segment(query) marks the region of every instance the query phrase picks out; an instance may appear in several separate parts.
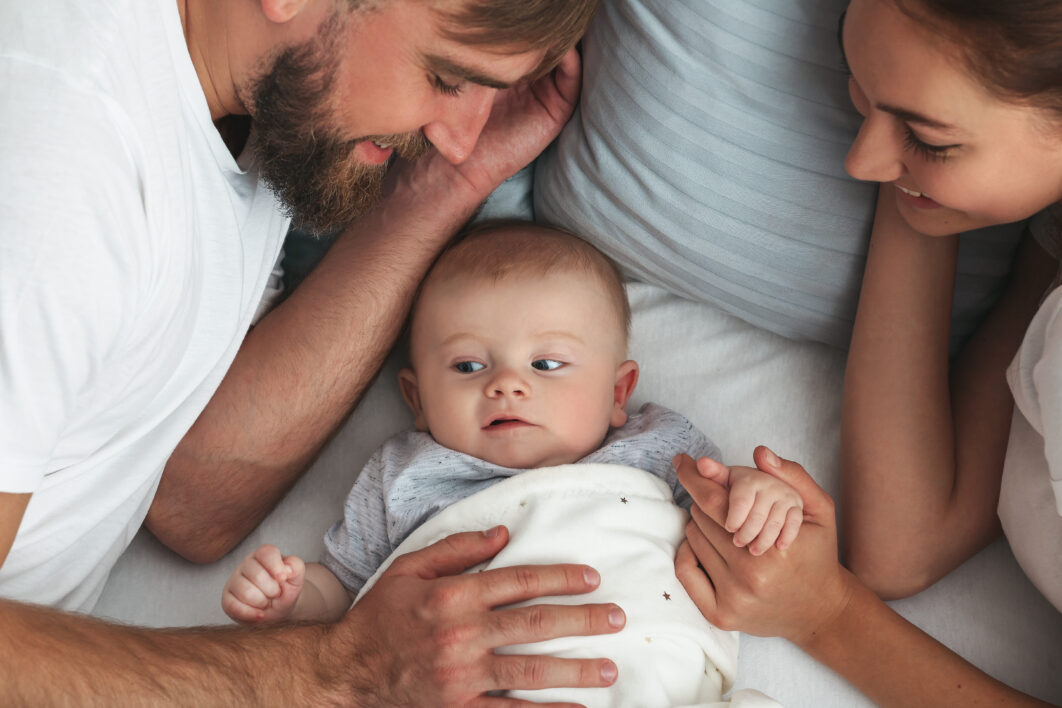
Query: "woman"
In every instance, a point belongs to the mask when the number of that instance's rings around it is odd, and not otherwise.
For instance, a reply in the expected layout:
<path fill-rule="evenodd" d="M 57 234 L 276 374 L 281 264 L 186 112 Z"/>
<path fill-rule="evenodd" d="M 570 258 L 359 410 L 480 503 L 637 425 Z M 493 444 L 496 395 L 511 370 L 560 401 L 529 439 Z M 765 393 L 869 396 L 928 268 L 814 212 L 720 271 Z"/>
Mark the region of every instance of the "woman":
<path fill-rule="evenodd" d="M 1049 245 L 1059 230 L 1051 211 L 1062 197 L 1062 3 L 1050 0 L 853 0 L 844 21 L 842 41 L 851 71 L 851 98 L 866 120 L 846 162 L 851 175 L 882 184 L 846 381 L 843 444 L 847 544 L 853 575 L 837 565 L 832 502 L 795 463 L 780 461 L 763 447 L 756 451 L 756 463 L 795 485 L 805 499 L 805 525 L 792 549 L 755 559 L 735 547 L 720 524 L 723 492 L 686 460 L 679 475 L 699 504 L 677 563 L 680 577 L 707 617 L 725 627 L 785 636 L 834 669 L 882 705 L 989 705 L 1038 703 L 989 678 L 891 611 L 869 588 L 888 596 L 906 595 L 926 587 L 988 543 L 999 531 L 996 510 L 1013 403 L 1004 374 L 1058 265 L 1031 237 L 1019 249 L 1010 286 L 989 318 L 949 366 L 948 331 L 958 231 L 1033 217 L 1038 238 Z M 1062 389 L 1050 381 L 1050 361 L 1052 312 L 1037 317 L 1012 378 L 1019 397 L 1018 431 L 1025 436 L 1009 451 L 1008 482 L 1031 465 L 1040 489 L 1049 488 L 1047 462 L 1052 458 L 1051 393 Z M 1054 549 L 1026 552 L 1011 538 L 1017 556 L 1050 600 L 1062 578 L 1055 572 L 1062 533 L 1053 533 Z M 1034 529 L 1060 529 L 1056 504 L 1040 505 L 1040 517 L 1031 519 L 1019 500 L 1019 518 Z M 1023 534 L 1022 539 L 1051 537 L 1050 532 Z"/>

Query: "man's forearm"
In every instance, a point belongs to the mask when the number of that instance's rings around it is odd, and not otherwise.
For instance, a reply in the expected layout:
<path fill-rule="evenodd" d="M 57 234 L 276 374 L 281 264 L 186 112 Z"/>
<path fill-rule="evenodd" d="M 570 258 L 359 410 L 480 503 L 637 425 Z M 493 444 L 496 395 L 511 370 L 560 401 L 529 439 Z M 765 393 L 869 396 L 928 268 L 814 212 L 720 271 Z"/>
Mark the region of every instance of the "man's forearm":
<path fill-rule="evenodd" d="M 388 199 L 342 234 L 316 269 L 289 298 L 251 331 L 216 394 L 170 459 L 147 523 L 166 544 L 193 560 L 208 561 L 221 556 L 248 533 L 283 496 L 361 396 L 377 372 L 399 332 L 418 283 L 447 239 L 473 214 L 482 195 L 456 188 L 436 176 L 441 171 L 418 167 L 397 183 Z M 197 534 L 205 524 L 213 530 L 210 534 Z"/>
<path fill-rule="evenodd" d="M 321 625 L 263 629 L 225 628 L 165 630 L 148 630 L 109 624 L 81 615 L 73 615 L 39 607 L 0 601 L 0 704 L 9 705 L 47 706 L 56 705 L 99 706 L 142 705 L 335 705 L 339 690 L 328 681 L 329 672 L 311 664 L 322 653 L 320 647 L 331 628 Z M 352 673 L 359 669 L 355 664 L 346 669 Z M 347 697 L 351 704 L 357 704 L 354 696 Z"/>

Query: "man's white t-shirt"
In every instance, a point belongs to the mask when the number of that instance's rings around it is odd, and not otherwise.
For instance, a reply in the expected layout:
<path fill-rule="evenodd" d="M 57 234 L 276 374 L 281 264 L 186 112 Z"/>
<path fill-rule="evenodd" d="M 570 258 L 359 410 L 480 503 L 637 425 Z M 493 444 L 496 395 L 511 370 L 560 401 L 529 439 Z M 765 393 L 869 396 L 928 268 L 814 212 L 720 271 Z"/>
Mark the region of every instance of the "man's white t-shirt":
<path fill-rule="evenodd" d="M 288 225 L 274 197 L 243 158 L 234 160 L 216 130 L 188 52 L 175 0 L 10 0 L 0 4 L 0 492 L 33 493 L 13 546 L 0 571 L 0 596 L 84 611 L 92 607 L 111 568 L 144 519 L 168 456 L 210 399 L 232 361 L 262 297 Z"/>

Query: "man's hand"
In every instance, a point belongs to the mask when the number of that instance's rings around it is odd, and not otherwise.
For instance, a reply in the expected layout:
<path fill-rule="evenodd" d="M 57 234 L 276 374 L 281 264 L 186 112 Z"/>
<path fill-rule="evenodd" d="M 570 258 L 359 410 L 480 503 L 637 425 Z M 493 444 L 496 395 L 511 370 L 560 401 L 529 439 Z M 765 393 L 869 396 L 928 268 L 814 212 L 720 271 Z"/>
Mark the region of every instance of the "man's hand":
<path fill-rule="evenodd" d="M 496 554 L 508 542 L 508 531 L 501 526 L 485 533 L 458 533 L 422 550 L 398 558 L 330 634 L 326 654 L 336 657 L 330 673 L 340 693 L 346 680 L 355 682 L 354 691 L 367 691 L 372 705 L 488 705 L 499 700 L 486 696 L 491 691 L 556 687 L 604 687 L 616 681 L 617 666 L 608 659 L 569 660 L 543 656 L 494 655 L 493 650 L 502 646 L 535 642 L 562 636 L 614 633 L 623 627 L 626 617 L 616 605 L 553 606 L 542 605 L 505 609 L 496 608 L 542 596 L 576 594 L 592 591 L 601 580 L 595 570 L 579 565 L 527 566 L 495 569 L 476 574 L 453 575 Z"/>
<path fill-rule="evenodd" d="M 762 445 L 755 450 L 754 459 L 759 469 L 786 482 L 799 493 L 804 503 L 804 519 L 800 534 L 792 546 L 785 550 L 772 549 L 756 558 L 745 549 L 736 547 L 729 532 L 724 527 L 727 516 L 727 492 L 722 486 L 700 474 L 693 460 L 686 456 L 677 459 L 678 478 L 694 499 L 686 540 L 679 549 L 676 559 L 676 574 L 706 618 L 723 629 L 735 629 L 761 636 L 781 636 L 799 644 L 843 611 L 852 591 L 852 576 L 840 566 L 837 556 L 836 524 L 833 501 L 797 463 L 780 459 Z"/>

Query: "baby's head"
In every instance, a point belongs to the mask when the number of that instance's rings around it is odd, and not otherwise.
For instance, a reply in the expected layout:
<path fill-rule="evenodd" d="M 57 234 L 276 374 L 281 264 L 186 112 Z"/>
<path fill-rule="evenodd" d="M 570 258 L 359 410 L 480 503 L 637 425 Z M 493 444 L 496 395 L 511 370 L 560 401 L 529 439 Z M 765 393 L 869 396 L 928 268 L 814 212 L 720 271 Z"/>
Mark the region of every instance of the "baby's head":
<path fill-rule="evenodd" d="M 443 446 L 507 467 L 532 468 L 575 462 L 600 446 L 610 426 L 626 423 L 625 405 L 637 382 L 638 366 L 626 358 L 630 313 L 622 280 L 611 262 L 587 243 L 561 231 L 521 222 L 500 222 L 479 227 L 444 252 L 423 283 L 410 318 L 410 366 L 398 374 L 403 396 L 414 412 L 417 429 L 429 432 Z"/>

